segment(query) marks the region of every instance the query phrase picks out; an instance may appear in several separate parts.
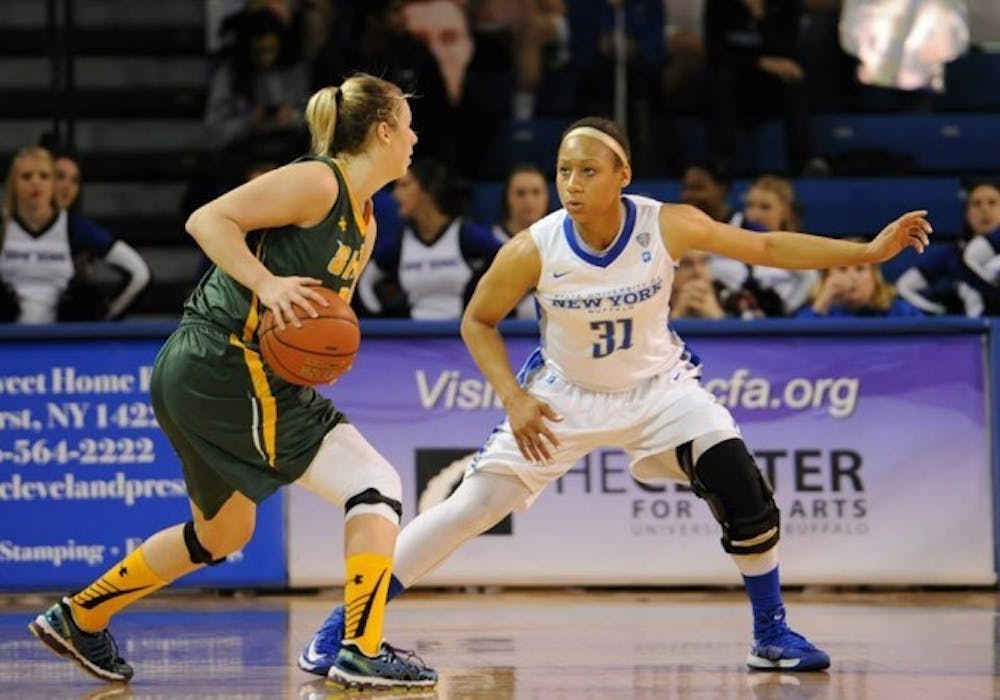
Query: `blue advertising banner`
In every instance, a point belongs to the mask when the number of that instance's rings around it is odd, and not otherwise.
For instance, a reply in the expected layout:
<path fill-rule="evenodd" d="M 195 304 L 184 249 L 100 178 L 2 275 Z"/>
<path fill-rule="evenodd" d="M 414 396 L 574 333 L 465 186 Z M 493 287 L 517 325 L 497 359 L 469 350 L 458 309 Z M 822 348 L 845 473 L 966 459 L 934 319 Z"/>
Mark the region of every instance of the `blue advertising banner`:
<path fill-rule="evenodd" d="M 5 340 L 0 346 L 0 590 L 68 589 L 87 584 L 158 529 L 191 519 L 179 460 L 157 425 L 149 399 L 149 382 L 153 361 L 163 338 Z M 255 586 L 284 585 L 286 578 L 283 499 L 275 496 L 258 509 L 256 532 L 250 544 L 222 566 L 204 569 L 177 582 L 183 586 Z"/>
<path fill-rule="evenodd" d="M 988 422 L 985 338 L 981 333 L 887 335 L 797 333 L 791 327 L 782 335 L 691 336 L 688 346 L 704 360 L 703 386 L 733 413 L 759 465 L 771 480 L 782 515 L 783 579 L 789 583 L 984 584 L 994 582 L 992 478 Z M 734 583 L 735 568 L 719 547 L 719 528 L 704 503 L 680 484 L 641 484 L 630 477 L 628 456 L 619 449 L 598 449 L 575 465 L 526 511 L 517 511 L 486 535 L 466 544 L 423 582 L 432 584 L 627 585 Z M 504 414 L 498 401 L 458 338 L 383 338 L 366 336 L 354 369 L 324 391 L 403 475 L 405 520 L 443 500 L 454 490 L 472 456 Z M 321 504 L 290 492 L 290 580 L 293 585 L 331 585 L 341 580 L 336 557 L 319 561 L 312 555 L 338 525 Z M 525 360 L 538 342 L 535 338 L 509 337 L 506 344 L 513 364 Z"/>

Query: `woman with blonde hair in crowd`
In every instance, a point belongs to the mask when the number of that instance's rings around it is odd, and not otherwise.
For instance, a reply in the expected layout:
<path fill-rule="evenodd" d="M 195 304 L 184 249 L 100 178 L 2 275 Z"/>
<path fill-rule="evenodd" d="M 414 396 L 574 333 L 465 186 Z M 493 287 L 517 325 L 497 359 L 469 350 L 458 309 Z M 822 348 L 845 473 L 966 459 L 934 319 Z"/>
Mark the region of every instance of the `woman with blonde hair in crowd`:
<path fill-rule="evenodd" d="M 832 267 L 822 271 L 820 284 L 816 287 L 811 306 L 804 308 L 797 314 L 797 318 L 906 316 L 923 316 L 921 311 L 896 294 L 896 289 L 884 279 L 880 265 L 873 263 L 858 263 L 853 265 Z M 850 238 L 851 241 L 864 242 L 861 238 Z"/>
<path fill-rule="evenodd" d="M 715 258 L 713 262 L 713 276 L 729 290 L 734 313 L 745 318 L 762 316 L 775 317 L 792 315 L 807 302 L 811 290 L 818 280 L 818 272 L 811 270 L 789 270 L 766 266 L 748 264 L 725 258 Z M 762 232 L 785 230 L 798 231 L 801 227 L 793 184 L 788 179 L 772 175 L 764 175 L 753 181 L 745 197 L 743 226 L 747 229 Z"/>

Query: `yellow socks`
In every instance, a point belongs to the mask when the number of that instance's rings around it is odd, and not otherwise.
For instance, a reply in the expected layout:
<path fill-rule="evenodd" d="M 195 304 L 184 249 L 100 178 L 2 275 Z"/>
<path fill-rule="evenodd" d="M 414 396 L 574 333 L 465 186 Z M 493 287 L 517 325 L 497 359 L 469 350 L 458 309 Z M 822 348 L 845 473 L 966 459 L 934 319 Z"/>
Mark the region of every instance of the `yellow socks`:
<path fill-rule="evenodd" d="M 80 628 L 89 632 L 97 632 L 106 628 L 112 615 L 131 603 L 152 593 L 168 583 L 157 576 L 149 567 L 140 546 L 88 587 L 73 595 L 70 601 L 73 619 Z"/>
<path fill-rule="evenodd" d="M 392 559 L 387 556 L 370 553 L 363 553 L 348 557 L 346 564 L 345 599 L 346 612 L 344 641 L 354 643 L 364 654 L 375 657 L 381 644 L 387 592 L 391 574 Z"/>

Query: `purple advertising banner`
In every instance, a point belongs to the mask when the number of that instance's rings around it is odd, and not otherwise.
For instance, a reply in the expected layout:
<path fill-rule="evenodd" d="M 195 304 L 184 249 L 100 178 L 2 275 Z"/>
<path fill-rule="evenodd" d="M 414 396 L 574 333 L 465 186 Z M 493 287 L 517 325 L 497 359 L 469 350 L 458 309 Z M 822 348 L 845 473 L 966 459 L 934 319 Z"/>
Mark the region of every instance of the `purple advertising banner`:
<path fill-rule="evenodd" d="M 970 334 L 925 336 L 842 336 L 698 337 L 689 346 L 705 363 L 703 385 L 732 411 L 759 466 L 773 483 L 782 515 L 782 576 L 788 583 L 983 584 L 994 582 L 992 491 L 983 336 Z M 734 583 L 735 569 L 719 545 L 719 529 L 705 505 L 681 484 L 643 485 L 630 478 L 627 455 L 616 449 L 600 449 L 589 455 L 549 488 L 528 510 L 516 512 L 487 534 L 465 545 L 425 582 L 437 584 L 582 584 Z M 446 497 L 455 488 L 470 458 L 504 413 L 458 338 L 366 338 L 354 369 L 325 391 L 400 472 L 405 485 L 404 521 Z M 316 560 L 315 547 L 336 542 L 340 516 L 300 491 L 292 491 L 289 513 L 290 582 L 294 585 L 336 584 L 343 572 L 336 556 Z M 533 338 L 511 338 L 507 343 L 512 363 L 524 361 L 537 344 Z"/>

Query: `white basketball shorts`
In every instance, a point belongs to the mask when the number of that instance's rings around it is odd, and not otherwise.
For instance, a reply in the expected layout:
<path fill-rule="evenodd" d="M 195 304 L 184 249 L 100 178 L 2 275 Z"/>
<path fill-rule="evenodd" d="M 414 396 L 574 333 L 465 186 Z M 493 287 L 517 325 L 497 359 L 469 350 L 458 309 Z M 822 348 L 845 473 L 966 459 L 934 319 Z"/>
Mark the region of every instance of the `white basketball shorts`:
<path fill-rule="evenodd" d="M 521 455 L 507 419 L 495 429 L 469 466 L 467 474 L 481 471 L 516 475 L 533 493 L 525 505 L 529 505 L 549 483 L 565 474 L 579 459 L 598 447 L 620 448 L 630 456 L 630 470 L 643 460 L 654 459 L 667 470 L 662 477 L 685 482 L 687 478 L 672 459 L 657 459 L 658 456 L 702 435 L 718 431 L 739 431 L 731 414 L 685 370 L 674 369 L 646 380 L 630 390 L 613 393 L 595 392 L 571 383 L 543 364 L 523 379 L 523 385 L 532 395 L 545 402 L 564 418 L 561 422 L 550 421 L 549 426 L 560 442 L 559 448 L 549 447 L 551 458 L 545 465 L 534 464 Z"/>

